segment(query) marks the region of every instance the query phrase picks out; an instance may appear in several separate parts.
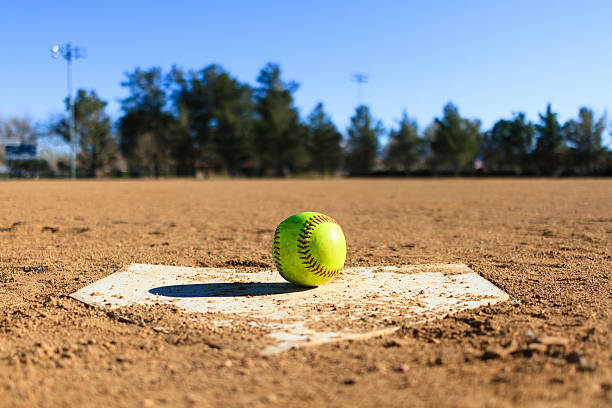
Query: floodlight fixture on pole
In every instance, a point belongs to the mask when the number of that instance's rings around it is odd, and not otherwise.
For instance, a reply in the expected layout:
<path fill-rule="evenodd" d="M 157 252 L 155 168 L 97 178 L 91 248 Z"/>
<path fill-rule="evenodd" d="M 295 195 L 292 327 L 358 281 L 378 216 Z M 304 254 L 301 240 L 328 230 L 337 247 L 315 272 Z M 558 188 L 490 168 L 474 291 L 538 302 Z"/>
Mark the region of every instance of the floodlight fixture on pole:
<path fill-rule="evenodd" d="M 72 59 L 86 58 L 85 48 L 73 46 L 69 42 L 64 45 L 55 44 L 51 48 L 51 55 L 54 59 L 63 58 L 67 61 L 67 81 L 68 93 L 69 115 L 69 126 L 70 148 L 70 164 L 71 178 L 76 179 L 76 151 L 75 128 L 74 107 L 72 97 Z"/>
<path fill-rule="evenodd" d="M 360 106 L 363 105 L 362 96 L 362 85 L 368 82 L 368 75 L 363 73 L 353 73 L 351 77 L 352 81 L 356 82 L 358 86 L 358 101 Z"/>

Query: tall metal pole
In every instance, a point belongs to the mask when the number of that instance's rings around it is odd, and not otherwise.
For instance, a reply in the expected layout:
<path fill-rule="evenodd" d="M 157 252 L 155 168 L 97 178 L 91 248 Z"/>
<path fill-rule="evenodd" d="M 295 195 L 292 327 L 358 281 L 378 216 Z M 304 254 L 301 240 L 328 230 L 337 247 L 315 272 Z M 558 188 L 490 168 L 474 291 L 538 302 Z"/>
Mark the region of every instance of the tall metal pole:
<path fill-rule="evenodd" d="M 67 62 L 67 78 L 69 113 L 69 127 L 70 149 L 70 171 L 72 179 L 76 179 L 76 141 L 75 122 L 74 105 L 72 95 L 72 59 L 85 58 L 85 51 L 80 47 L 72 47 L 71 43 L 68 43 L 62 46 L 54 45 L 51 49 L 51 54 L 53 58 L 58 58 L 63 57 Z"/>
<path fill-rule="evenodd" d="M 68 92 L 69 114 L 69 126 L 70 148 L 70 169 L 71 179 L 76 179 L 76 162 L 74 122 L 74 107 L 72 97 L 72 54 L 71 45 L 69 42 L 66 46 L 67 66 L 67 80 Z"/>

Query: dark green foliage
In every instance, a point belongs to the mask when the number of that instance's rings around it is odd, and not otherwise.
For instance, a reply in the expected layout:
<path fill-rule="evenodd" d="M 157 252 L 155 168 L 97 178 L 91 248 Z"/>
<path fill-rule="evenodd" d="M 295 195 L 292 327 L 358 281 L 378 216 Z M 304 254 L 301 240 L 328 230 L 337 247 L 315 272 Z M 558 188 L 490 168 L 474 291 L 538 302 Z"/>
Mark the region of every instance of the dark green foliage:
<path fill-rule="evenodd" d="M 534 155 L 540 174 L 545 175 L 559 175 L 562 170 L 561 166 L 566 148 L 562 129 L 557 119 L 557 114 L 552 111 L 550 103 L 548 104 L 545 115 L 539 114 L 540 123 L 536 125 L 536 131 L 537 135 L 536 144 Z"/>
<path fill-rule="evenodd" d="M 120 84 L 129 90 L 129 96 L 121 101 L 124 114 L 120 121 L 120 132 L 119 147 L 127 162 L 129 170 L 132 175 L 158 177 L 162 174 L 170 174 L 172 162 L 172 137 L 171 130 L 175 125 L 175 118 L 166 110 L 167 98 L 161 68 L 151 68 L 145 71 L 138 68 L 131 73 L 126 73 L 127 79 Z"/>
<path fill-rule="evenodd" d="M 268 64 L 260 73 L 258 80 L 260 87 L 255 90 L 255 150 L 260 174 L 272 173 L 278 176 L 286 176 L 292 173 L 305 170 L 310 163 L 307 147 L 307 131 L 300 122 L 297 110 L 294 105 L 293 93 L 297 90 L 298 84 L 294 82 L 282 82 L 280 67 L 275 64 Z"/>
<path fill-rule="evenodd" d="M 606 127 L 606 120 L 605 116 L 596 119 L 592 110 L 583 106 L 579 111 L 578 120 L 570 120 L 564 125 L 563 130 L 570 144 L 570 162 L 579 174 L 588 175 L 601 172 L 605 166 L 607 153 L 602 144 L 602 136 Z"/>
<path fill-rule="evenodd" d="M 74 102 L 75 135 L 78 147 L 77 158 L 77 167 L 78 173 L 90 177 L 97 177 L 111 174 L 116 163 L 118 153 L 116 143 L 112 135 L 110 117 L 104 112 L 108 102 L 101 100 L 95 92 L 79 89 Z M 69 124 L 69 118 L 64 116 L 55 126 L 55 132 L 62 136 L 66 141 L 70 141 Z M 68 109 L 68 99 L 66 103 Z"/>
<path fill-rule="evenodd" d="M 528 168 L 528 163 L 529 155 L 533 147 L 535 128 L 533 124 L 527 121 L 524 113 L 517 113 L 512 120 L 507 120 L 503 119 L 496 122 L 491 130 L 484 135 L 483 150 L 485 170 L 495 173 L 512 174 L 519 175 Z"/>
<path fill-rule="evenodd" d="M 605 117 L 595 118 L 591 109 L 581 107 L 577 120 L 569 120 L 561 127 L 549 104 L 536 126 L 528 121 L 524 113 L 515 114 L 512 118 L 497 121 L 490 130 L 481 135 L 479 121 L 463 118 L 455 105 L 449 103 L 444 107 L 442 116 L 437 118 L 420 133 L 416 121 L 404 113 L 397 127 L 390 130 L 387 146 L 379 146 L 384 129 L 381 122 L 373 118 L 367 106 L 357 106 L 344 139 L 320 102 L 305 120 L 301 121 L 293 98 L 299 84 L 283 81 L 279 65 L 270 63 L 260 71 L 256 88 L 241 82 L 221 67 L 213 64 L 196 71 L 183 71 L 175 67 L 165 76 L 160 68 L 137 69 L 128 73 L 121 85 L 127 89 L 129 95 L 120 102 L 123 112 L 116 127 L 118 134 L 113 136 L 110 120 L 104 112 L 106 105 L 94 92 L 78 91 L 75 103 L 76 127 L 79 147 L 78 170 L 80 175 L 118 174 L 118 163 L 125 164 L 131 176 L 192 176 L 212 172 L 233 175 L 286 176 L 311 172 L 329 176 L 343 170 L 352 175 L 366 176 L 417 172 L 421 175 L 440 173 L 514 175 L 612 175 L 612 154 L 602 141 L 605 130 Z M 52 125 L 51 140 L 59 135 L 68 140 L 67 117 Z M 65 172 L 58 160 L 45 171 L 57 174 Z M 0 125 L 0 133 L 19 130 L 19 123 L 13 121 L 9 127 Z M 474 166 L 482 158 L 483 168 Z"/>
<path fill-rule="evenodd" d="M 251 160 L 253 155 L 253 108 L 251 88 L 232 77 L 218 65 L 211 65 L 197 72 L 190 72 L 187 77 L 175 67 L 170 78 L 177 86 L 173 99 L 180 122 L 186 129 L 186 139 L 193 148 L 193 155 L 197 167 L 202 169 L 221 168 L 233 175 L 237 173 L 245 163 Z"/>
<path fill-rule="evenodd" d="M 357 107 L 354 115 L 351 119 L 351 124 L 347 130 L 348 136 L 346 164 L 347 169 L 351 175 L 367 175 L 371 174 L 375 167 L 379 146 L 379 138 L 382 134 L 384 130 L 381 122 L 373 118 L 367 106 L 362 105 Z"/>
<path fill-rule="evenodd" d="M 307 126 L 309 139 L 308 145 L 312 162 L 312 168 L 322 175 L 327 174 L 332 174 L 339 169 L 342 159 L 342 151 L 341 144 L 342 136 L 339 132 L 334 124 L 324 110 L 322 103 L 318 103 L 309 116 Z"/>
<path fill-rule="evenodd" d="M 440 168 L 452 169 L 456 174 L 473 161 L 476 154 L 480 148 L 480 122 L 477 120 L 469 120 L 461 117 L 457 107 L 450 102 L 444 107 L 442 118 L 435 118 L 436 130 L 431 144 L 431 148 L 433 155 L 433 162 L 436 168 Z"/>
<path fill-rule="evenodd" d="M 197 153 L 192 133 L 192 129 L 189 122 L 189 116 L 186 107 L 180 103 L 176 110 L 176 120 L 172 121 L 169 129 L 170 135 L 169 145 L 175 174 L 179 176 L 194 176 L 195 172 L 197 157 Z"/>
<path fill-rule="evenodd" d="M 395 171 L 402 171 L 409 175 L 412 168 L 424 152 L 424 140 L 418 135 L 418 126 L 416 121 L 408 117 L 407 113 L 403 112 L 398 129 L 392 129 L 389 134 L 389 142 L 386 148 L 386 164 L 389 169 Z"/>

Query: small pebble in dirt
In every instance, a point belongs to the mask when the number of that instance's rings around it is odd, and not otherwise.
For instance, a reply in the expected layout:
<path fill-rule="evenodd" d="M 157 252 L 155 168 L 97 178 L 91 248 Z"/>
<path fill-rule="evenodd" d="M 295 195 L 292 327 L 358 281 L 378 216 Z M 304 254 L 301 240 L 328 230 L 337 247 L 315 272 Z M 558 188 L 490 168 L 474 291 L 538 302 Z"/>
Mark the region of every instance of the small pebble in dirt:
<path fill-rule="evenodd" d="M 402 344 L 399 342 L 395 340 L 391 340 L 386 342 L 383 344 L 383 347 L 387 348 L 398 347 L 402 347 Z"/>
<path fill-rule="evenodd" d="M 269 394 L 264 398 L 265 402 L 273 403 L 278 402 L 278 398 L 275 394 L 271 393 L 272 394 Z"/>
<path fill-rule="evenodd" d="M 437 357 L 433 360 L 429 361 L 428 365 L 431 366 L 440 366 L 444 363 L 443 362 L 441 357 Z"/>
<path fill-rule="evenodd" d="M 525 340 L 529 342 L 535 341 L 536 337 L 536 335 L 534 331 L 530 329 L 524 333 Z"/>
<path fill-rule="evenodd" d="M 566 361 L 569 363 L 573 364 L 577 364 L 580 371 L 592 371 L 595 369 L 589 365 L 588 361 L 584 355 L 578 352 L 571 352 L 573 353 L 569 353 L 566 357 Z"/>

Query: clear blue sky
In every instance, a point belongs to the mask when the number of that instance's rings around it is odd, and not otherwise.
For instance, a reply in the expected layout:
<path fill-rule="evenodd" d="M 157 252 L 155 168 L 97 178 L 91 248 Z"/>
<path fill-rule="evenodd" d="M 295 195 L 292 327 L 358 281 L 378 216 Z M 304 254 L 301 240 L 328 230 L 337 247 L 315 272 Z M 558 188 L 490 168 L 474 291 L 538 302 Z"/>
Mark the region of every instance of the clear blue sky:
<path fill-rule="evenodd" d="M 321 100 L 339 128 L 344 131 L 357 103 L 357 87 L 350 79 L 351 72 L 367 72 L 370 81 L 363 89 L 363 100 L 389 129 L 404 109 L 424 127 L 436 116 L 447 101 L 455 102 L 464 116 L 480 118 L 486 128 L 496 120 L 522 110 L 534 121 L 549 101 L 563 121 L 576 116 L 579 106 L 588 105 L 600 114 L 612 107 L 612 1 L 468 1 L 179 1 L 20 1 L 0 1 L 0 117 L 25 114 L 42 121 L 63 110 L 62 101 L 66 94 L 65 61 L 50 59 L 49 46 L 69 41 L 87 47 L 88 59 L 75 62 L 74 87 L 92 89 L 109 102 L 109 112 L 115 120 L 120 115 L 118 100 L 126 95 L 120 84 L 126 71 L 139 67 L 161 66 L 165 71 L 175 64 L 187 69 L 198 69 L 217 62 L 238 78 L 253 85 L 260 69 L 268 62 L 280 62 L 285 79 L 294 79 L 301 84 L 295 99 L 303 117 Z"/>

